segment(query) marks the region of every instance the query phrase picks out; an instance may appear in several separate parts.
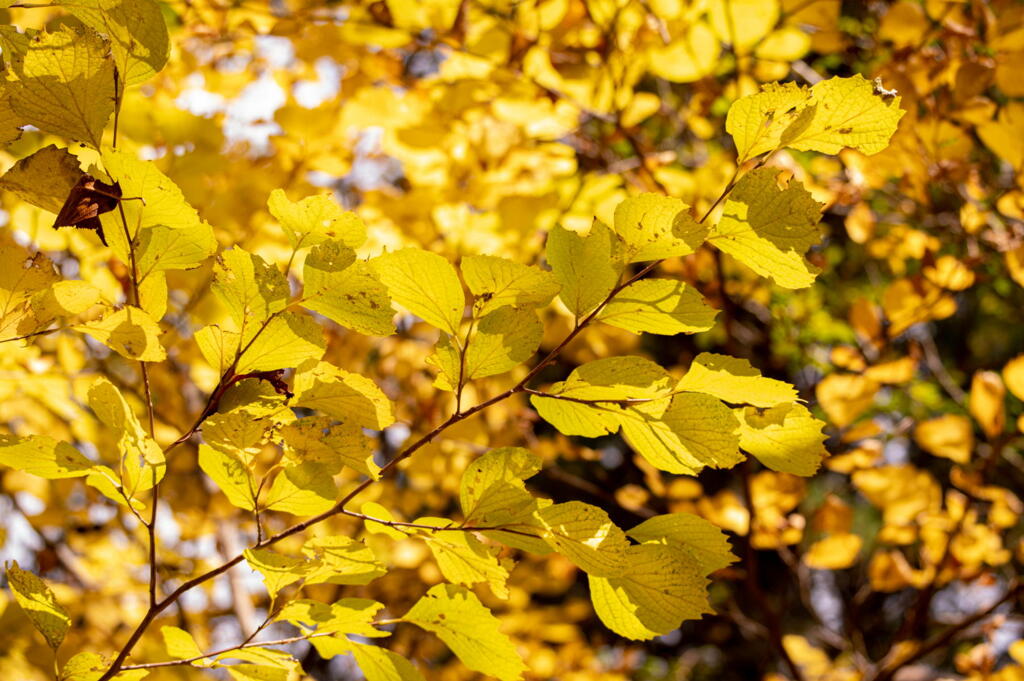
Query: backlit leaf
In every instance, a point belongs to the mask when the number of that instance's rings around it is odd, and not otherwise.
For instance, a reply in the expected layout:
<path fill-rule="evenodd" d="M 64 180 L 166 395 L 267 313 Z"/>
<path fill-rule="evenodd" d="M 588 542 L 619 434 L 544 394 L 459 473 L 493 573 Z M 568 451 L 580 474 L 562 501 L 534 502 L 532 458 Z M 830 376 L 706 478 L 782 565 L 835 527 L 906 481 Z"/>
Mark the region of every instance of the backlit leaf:
<path fill-rule="evenodd" d="M 393 300 L 428 323 L 450 334 L 457 334 L 464 313 L 465 299 L 462 286 L 454 267 L 442 256 L 416 248 L 407 248 L 374 258 L 370 262 L 379 279 L 385 284 Z"/>
<path fill-rule="evenodd" d="M 709 239 L 716 247 L 736 258 L 762 276 L 770 277 L 780 286 L 791 289 L 807 287 L 812 284 L 819 270 L 804 259 L 806 252 L 820 241 L 821 235 L 818 225 L 822 208 L 798 181 L 792 180 L 786 188 L 780 189 L 777 183 L 778 169 L 762 168 L 745 175 L 730 193 L 725 203 L 722 216 Z"/>
<path fill-rule="evenodd" d="M 826 437 L 821 431 L 825 424 L 816 418 L 802 405 L 794 403 L 779 405 L 765 409 L 750 407 L 735 410 L 740 422 L 740 447 L 755 457 L 763 464 L 773 470 L 809 477 L 816 472 L 827 453 L 823 444 Z"/>
<path fill-rule="evenodd" d="M 746 360 L 712 353 L 702 353 L 693 360 L 687 373 L 676 386 L 678 390 L 707 393 L 727 402 L 735 404 L 748 404 L 758 407 L 770 407 L 778 404 L 792 402 L 797 399 L 797 393 L 794 387 L 784 382 L 765 377 Z"/>
<path fill-rule="evenodd" d="M 362 220 L 353 212 L 345 211 L 329 196 L 325 194 L 306 197 L 296 202 L 289 200 L 283 190 L 276 189 L 271 193 L 267 204 L 271 213 L 279 222 L 293 248 L 313 246 L 329 240 L 336 240 L 350 248 L 357 248 L 366 241 L 366 227 Z"/>
<path fill-rule="evenodd" d="M 393 405 L 372 380 L 360 375 L 347 372 L 325 362 L 309 362 L 298 368 L 295 378 L 295 405 L 317 410 L 341 420 L 355 423 L 367 428 L 380 430 L 394 423 Z"/>
<path fill-rule="evenodd" d="M 560 297 L 570 311 L 578 317 L 583 317 L 605 299 L 618 282 L 622 269 L 619 253 L 620 246 L 614 233 L 600 222 L 595 222 L 587 235 L 583 236 L 556 225 L 548 235 L 546 257 L 561 287 Z"/>
<path fill-rule="evenodd" d="M 687 205 L 678 199 L 655 194 L 644 194 L 627 198 L 615 208 L 614 229 L 625 244 L 626 262 L 641 262 L 691 254 L 703 243 L 709 232 L 707 227 L 699 223 L 691 216 Z"/>
<path fill-rule="evenodd" d="M 498 621 L 473 593 L 460 586 L 440 584 L 433 587 L 401 618 L 436 634 L 468 668 L 508 681 L 520 679 L 526 668 L 508 637 L 499 631 Z"/>
<path fill-rule="evenodd" d="M 304 289 L 302 303 L 306 308 L 325 316 L 341 325 L 359 332 L 372 335 L 388 335 L 394 332 L 393 314 L 387 288 L 367 263 L 355 260 L 355 254 L 350 248 L 339 241 L 325 240 L 310 251 L 304 263 Z"/>
<path fill-rule="evenodd" d="M 161 331 L 156 321 L 144 310 L 131 306 L 127 306 L 108 314 L 100 320 L 79 325 L 73 328 L 91 336 L 105 345 L 127 358 L 147 362 L 159 362 L 166 359 L 166 352 L 160 342 Z"/>
<path fill-rule="evenodd" d="M 476 306 L 478 315 L 482 316 L 508 305 L 517 308 L 533 309 L 547 305 L 559 291 L 560 286 L 553 273 L 534 267 L 525 265 L 503 258 L 485 255 L 464 256 L 461 263 L 461 271 L 468 287 L 477 299 Z"/>
<path fill-rule="evenodd" d="M 37 630 L 43 635 L 49 646 L 55 650 L 60 646 L 71 626 L 71 619 L 68 614 L 57 601 L 53 593 L 43 580 L 31 573 L 20 569 L 15 560 L 6 570 L 8 584 L 18 604 Z"/>
<path fill-rule="evenodd" d="M 682 282 L 668 279 L 643 279 L 632 284 L 617 293 L 598 315 L 598 319 L 610 325 L 636 333 L 653 333 L 667 335 L 705 331 L 713 326 L 717 311 L 708 306 L 698 291 Z"/>

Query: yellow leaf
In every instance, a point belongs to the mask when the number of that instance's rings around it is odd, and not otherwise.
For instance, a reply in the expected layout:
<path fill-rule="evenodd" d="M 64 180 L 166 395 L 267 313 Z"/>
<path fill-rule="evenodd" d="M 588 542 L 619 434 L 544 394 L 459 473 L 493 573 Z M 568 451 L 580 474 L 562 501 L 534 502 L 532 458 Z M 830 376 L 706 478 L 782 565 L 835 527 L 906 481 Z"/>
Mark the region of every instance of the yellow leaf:
<path fill-rule="evenodd" d="M 779 6 L 777 0 L 710 0 L 708 8 L 709 20 L 719 39 L 732 45 L 737 54 L 747 54 L 753 46 L 757 45 L 775 26 L 779 17 Z"/>
<path fill-rule="evenodd" d="M 32 298 L 31 306 L 36 318 L 40 323 L 47 324 L 56 319 L 71 316 L 82 313 L 100 300 L 101 292 L 96 287 L 84 281 L 70 280 L 56 282 Z"/>
<path fill-rule="evenodd" d="M 233 362 L 239 350 L 240 337 L 238 333 L 224 330 L 218 324 L 200 328 L 194 335 L 195 340 L 204 358 L 219 374 L 223 374 Z"/>
<path fill-rule="evenodd" d="M 173 658 L 181 660 L 187 659 L 202 658 L 189 664 L 201 667 L 208 667 L 212 665 L 212 661 L 205 659 L 203 653 L 190 633 L 180 628 L 172 626 L 161 626 L 161 632 L 166 652 Z"/>
<path fill-rule="evenodd" d="M 813 569 L 834 570 L 849 568 L 855 563 L 863 543 L 862 539 L 858 535 L 847 533 L 831 535 L 814 543 L 803 556 L 804 562 Z"/>
<path fill-rule="evenodd" d="M 376 629 L 372 624 L 376 615 L 385 606 L 377 601 L 360 598 L 344 598 L 329 604 L 306 599 L 295 600 L 288 603 L 278 612 L 274 619 L 278 621 L 286 621 L 305 630 L 314 631 L 319 634 L 334 633 L 352 634 L 360 636 L 377 638 L 389 636 L 387 632 Z"/>
<path fill-rule="evenodd" d="M 215 448 L 205 444 L 199 444 L 198 463 L 203 472 L 210 477 L 232 505 L 250 511 L 254 511 L 256 492 L 258 485 L 250 468 L 238 453 L 220 447 Z"/>
<path fill-rule="evenodd" d="M 970 420 L 963 416 L 955 414 L 947 414 L 919 423 L 914 430 L 914 438 L 918 445 L 933 455 L 943 457 L 961 464 L 968 463 L 974 448 L 974 440 L 973 427 Z"/>
<path fill-rule="evenodd" d="M 301 579 L 308 573 L 310 566 L 306 560 L 283 555 L 267 549 L 246 549 L 243 553 L 246 561 L 251 569 L 260 573 L 269 594 L 273 598 L 284 587 Z M 285 614 L 281 612 L 277 617 L 281 617 Z"/>
<path fill-rule="evenodd" d="M 465 384 L 464 367 L 462 359 L 462 354 L 449 334 L 441 334 L 432 354 L 425 359 L 426 364 L 436 368 L 438 372 L 433 385 L 439 389 L 447 391 L 455 391 L 461 381 Z"/>
<path fill-rule="evenodd" d="M 835 77 L 819 81 L 810 88 L 811 99 L 791 125 L 782 133 L 781 140 L 783 145 L 800 150 L 812 150 L 828 154 L 837 154 L 844 148 L 855 149 L 867 155 L 873 155 L 885 149 L 905 112 L 899 107 L 901 98 L 887 93 L 858 74 L 848 78 Z"/>
<path fill-rule="evenodd" d="M 357 248 L 365 242 L 367 234 L 366 227 L 361 218 L 353 212 L 345 211 L 326 194 L 317 195 L 304 198 L 297 202 L 290 201 L 283 190 L 275 189 L 271 194 L 268 201 L 269 211 L 279 222 L 293 248 L 313 246 L 329 240 L 336 240 L 350 248 Z"/>
<path fill-rule="evenodd" d="M 989 439 L 993 438 L 1002 433 L 1005 425 L 1005 387 L 998 373 L 991 371 L 978 371 L 973 375 L 969 398 L 969 411 Z"/>
<path fill-rule="evenodd" d="M 59 212 L 72 189 L 82 175 L 78 159 L 65 149 L 51 144 L 16 162 L 0 179 L 0 188 L 12 192 L 21 200 L 55 214 Z"/>
<path fill-rule="evenodd" d="M 265 371 L 295 367 L 308 360 L 319 360 L 326 347 L 322 329 L 316 321 L 304 314 L 285 312 L 274 316 L 244 350 L 239 358 L 235 373 L 242 374 L 258 371 Z"/>
<path fill-rule="evenodd" d="M 149 489 L 162 479 L 166 466 L 163 451 L 143 428 L 132 408 L 125 399 L 120 390 L 104 377 L 100 377 L 90 386 L 88 394 L 89 405 L 99 420 L 116 433 L 120 464 L 120 476 L 124 494 L 129 499 L 134 498 L 136 492 Z"/>
<path fill-rule="evenodd" d="M 536 352 L 543 335 L 543 326 L 533 309 L 517 309 L 510 306 L 505 306 L 487 314 L 480 320 L 466 350 L 464 370 L 464 379 L 474 379 L 503 373 L 524 362 Z"/>
<path fill-rule="evenodd" d="M 809 96 L 807 91 L 794 83 L 769 83 L 762 86 L 760 92 L 739 99 L 729 109 L 726 120 L 726 130 L 733 137 L 738 153 L 740 163 L 768 151 L 772 151 L 780 146 L 782 134 L 798 115 L 798 109 L 805 104 Z"/>
<path fill-rule="evenodd" d="M 337 495 L 337 488 L 332 477 L 322 464 L 314 462 L 305 462 L 291 466 L 285 466 L 276 476 L 261 505 L 269 510 L 282 511 L 295 515 L 310 516 L 324 512 L 334 505 Z"/>
<path fill-rule="evenodd" d="M 948 290 L 957 291 L 964 290 L 972 286 L 975 280 L 975 274 L 962 261 L 952 255 L 946 255 L 938 258 L 934 264 L 925 266 L 922 271 L 925 277 L 935 285 Z"/>
<path fill-rule="evenodd" d="M 1014 395 L 1020 400 L 1024 401 L 1024 353 L 1010 360 L 1002 369 L 1002 377 L 1010 391 Z"/>
<path fill-rule="evenodd" d="M 305 417 L 295 423 L 281 427 L 279 431 L 285 450 L 286 457 L 290 460 L 299 461 L 314 461 L 325 465 L 332 474 L 339 472 L 346 465 L 375 480 L 379 478 L 380 467 L 375 463 L 372 443 L 358 424 L 343 421 L 339 423 L 325 417 Z"/>
<path fill-rule="evenodd" d="M 795 26 L 784 26 L 767 35 L 764 39 L 757 44 L 754 51 L 756 58 L 784 62 L 793 62 L 805 55 L 811 48 L 811 36 L 806 32 Z"/>
<path fill-rule="evenodd" d="M 626 536 L 610 519 L 603 509 L 577 501 L 571 501 L 541 508 L 534 514 L 541 530 L 540 535 L 555 550 L 562 554 L 580 568 L 589 574 L 609 577 L 622 575 L 627 569 L 626 552 L 629 546 Z"/>
<path fill-rule="evenodd" d="M 140 84 L 150 78 L 162 69 L 168 59 L 169 49 L 169 38 L 160 5 L 154 0 L 134 0 L 127 2 L 120 0 L 58 0 L 57 4 L 62 5 L 86 25 L 101 33 L 105 34 L 109 42 L 122 87 Z"/>
<path fill-rule="evenodd" d="M 659 400 L 640 404 L 624 411 L 621 417 L 622 433 L 627 442 L 648 461 L 661 470 L 677 474 L 696 475 L 703 467 L 729 468 L 743 459 L 739 451 L 738 421 L 729 408 L 717 399 L 707 394 L 681 393 L 668 400 Z"/>
<path fill-rule="evenodd" d="M 406 658 L 382 647 L 360 644 L 352 642 L 352 652 L 354 659 L 367 681 L 423 681 L 422 675 Z"/>
<path fill-rule="evenodd" d="M 271 317 L 286 307 L 290 292 L 288 282 L 282 273 L 259 256 L 245 251 L 237 247 L 219 254 L 214 270 L 214 278 L 211 288 L 228 310 L 240 336 L 243 348 Z"/>
<path fill-rule="evenodd" d="M 879 388 L 877 383 L 860 375 L 848 374 L 830 374 L 817 385 L 816 394 L 818 401 L 833 424 L 840 428 L 844 428 L 852 423 L 874 403 L 875 396 Z"/>
<path fill-rule="evenodd" d="M 374 258 L 370 263 L 379 278 L 387 287 L 392 299 L 428 323 L 452 335 L 457 334 L 464 313 L 465 298 L 462 286 L 454 267 L 442 256 L 416 248 L 408 248 Z"/>
<path fill-rule="evenodd" d="M 310 251 L 304 263 L 304 287 L 302 303 L 306 308 L 323 315 L 343 326 L 365 334 L 376 335 L 388 335 L 394 332 L 393 314 L 387 288 L 381 281 L 373 269 L 365 262 L 356 262 L 354 252 L 340 241 L 324 240 Z"/>
<path fill-rule="evenodd" d="M 51 648 L 55 650 L 60 646 L 71 626 L 71 620 L 68 614 L 61 606 L 48 586 L 38 576 L 20 569 L 15 560 L 6 571 L 8 584 L 17 602 L 36 628 L 44 637 Z"/>
<path fill-rule="evenodd" d="M 810 476 L 816 472 L 827 453 L 823 444 L 826 437 L 822 432 L 823 422 L 817 419 L 801 404 L 780 404 L 767 410 L 750 407 L 736 410 L 740 423 L 740 448 L 754 456 L 763 464 L 772 470 L 804 476 Z"/>
<path fill-rule="evenodd" d="M 32 125 L 46 132 L 89 144 L 99 149 L 104 128 L 114 108 L 114 64 L 105 41 L 94 31 L 85 27 L 76 28 L 65 25 L 53 32 L 40 32 L 31 39 L 23 59 L 13 62 L 17 80 L 6 83 L 9 105 L 20 118 L 19 123 Z"/>
<path fill-rule="evenodd" d="M 717 311 L 709 306 L 697 290 L 680 281 L 656 278 L 639 280 L 617 293 L 598 315 L 599 319 L 610 325 L 636 333 L 651 333 L 667 335 L 705 331 L 713 326 Z"/>
<path fill-rule="evenodd" d="M 769 407 L 797 400 L 797 390 L 792 386 L 785 382 L 763 377 L 760 371 L 750 365 L 748 360 L 706 352 L 698 355 L 693 361 L 687 373 L 676 386 L 677 390 L 706 393 L 731 404 L 747 404 L 757 407 Z"/>
<path fill-rule="evenodd" d="M 47 436 L 35 435 L 24 437 L 0 434 L 0 464 L 16 470 L 20 470 L 33 475 L 47 479 L 56 479 L 86 476 L 93 468 L 93 463 L 87 459 L 69 443 L 57 441 Z"/>
<path fill-rule="evenodd" d="M 585 315 L 605 299 L 618 282 L 622 269 L 618 252 L 619 243 L 612 231 L 600 222 L 595 222 L 586 236 L 581 236 L 557 225 L 548 233 L 546 257 L 561 286 L 560 297 L 570 311 L 579 318 Z"/>
<path fill-rule="evenodd" d="M 296 394 L 294 406 L 308 407 L 342 420 L 358 424 L 363 427 L 380 430 L 394 423 L 393 405 L 371 380 L 363 376 L 347 372 L 325 362 L 308 361 L 296 371 L 294 389 Z"/>
<path fill-rule="evenodd" d="M 616 208 L 614 216 L 614 232 L 624 241 L 626 262 L 640 262 L 692 254 L 708 236 L 708 228 L 698 222 L 691 216 L 687 205 L 678 199 L 655 194 L 643 194 L 623 200 Z"/>
<path fill-rule="evenodd" d="M 1024 138 L 1022 134 L 1024 130 L 1024 103 L 1016 101 L 1010 101 L 1001 108 L 996 121 L 984 122 L 977 126 L 977 132 L 982 141 L 992 152 L 1005 161 L 1015 170 L 1021 169 L 1024 165 Z"/>
<path fill-rule="evenodd" d="M 118 209 L 99 216 L 112 249 L 124 263 L 130 262 L 124 226 L 120 218 L 123 211 L 129 235 L 133 239 L 139 239 L 140 274 L 144 276 L 149 270 L 172 269 L 185 269 L 193 266 L 216 250 L 216 243 L 211 226 L 200 219 L 195 209 L 187 203 L 180 189 L 150 161 L 140 160 L 135 153 L 107 148 L 102 155 L 104 167 L 111 178 L 119 183 L 124 197 L 140 197 L 144 200 L 122 200 Z M 160 234 L 147 236 L 144 232 L 158 227 Z M 174 248 L 174 253 L 161 253 L 163 247 Z"/>
<path fill-rule="evenodd" d="M 662 543 L 681 549 L 698 565 L 703 576 L 728 566 L 736 561 L 726 535 L 715 525 L 700 516 L 689 513 L 671 513 L 652 517 L 626 531 L 629 536 L 642 543 Z"/>
<path fill-rule="evenodd" d="M 314 537 L 306 541 L 301 551 L 314 563 L 305 576 L 305 584 L 318 584 L 325 583 L 347 585 L 364 585 L 386 574 L 386 566 L 379 562 L 371 549 L 361 542 L 344 536 Z"/>
<path fill-rule="evenodd" d="M 539 502 L 527 491 L 523 481 L 537 473 L 541 468 L 541 460 L 526 449 L 515 447 L 505 447 L 492 450 L 472 462 L 463 472 L 460 489 L 460 502 L 467 526 L 503 526 L 530 532 L 535 525 L 532 517 L 534 512 L 539 509 Z M 551 550 L 543 540 L 512 533 L 497 531 L 491 531 L 484 534 L 511 546 L 534 553 L 543 554 Z"/>
<path fill-rule="evenodd" d="M 148 362 L 158 362 L 166 359 L 166 353 L 159 340 L 161 331 L 157 323 L 148 313 L 137 307 L 127 306 L 108 314 L 100 320 L 72 327 L 89 335 L 127 358 Z"/>
<path fill-rule="evenodd" d="M 927 280 L 913 281 L 906 279 L 899 279 L 888 286 L 883 295 L 882 302 L 883 308 L 890 321 L 889 336 L 894 337 L 902 333 L 915 324 L 927 321 L 947 318 L 956 312 L 957 307 L 954 298 Z"/>
<path fill-rule="evenodd" d="M 811 286 L 819 270 L 804 259 L 808 249 L 820 242 L 821 234 L 818 224 L 822 206 L 815 201 L 799 182 L 792 179 L 784 189 L 779 187 L 777 177 L 780 171 L 772 168 L 763 168 L 752 171 L 743 177 L 729 194 L 725 203 L 723 215 L 708 240 L 721 250 L 733 256 L 762 276 L 770 277 L 781 287 L 793 289 Z"/>
<path fill-rule="evenodd" d="M 718 63 L 721 50 L 719 42 L 711 28 L 703 20 L 691 23 L 685 34 L 677 38 L 666 46 L 656 42 L 649 54 L 649 69 L 653 75 L 678 83 L 687 83 L 696 81 L 712 73 Z"/>
<path fill-rule="evenodd" d="M 440 584 L 433 587 L 401 618 L 436 634 L 468 668 L 496 677 L 504 681 L 514 681 L 521 678 L 526 668 L 508 637 L 499 631 L 498 621 L 473 593 L 460 586 Z"/>
<path fill-rule="evenodd" d="M 478 583 L 487 583 L 496 597 L 507 600 L 509 594 L 506 582 L 509 576 L 508 570 L 497 558 L 498 548 L 485 545 L 471 533 L 457 529 L 437 531 L 421 531 L 417 536 L 425 541 L 432 553 L 440 571 L 447 581 L 468 586 Z M 453 520 L 444 518 L 422 517 L 413 521 L 419 524 L 425 524 L 437 527 L 454 526 Z"/>
<path fill-rule="evenodd" d="M 502 258 L 486 255 L 471 255 L 462 258 L 461 271 L 468 287 L 477 299 L 475 304 L 477 315 L 482 316 L 506 306 L 529 309 L 542 307 L 550 303 L 561 287 L 552 273 L 536 267 L 524 265 Z"/>
<path fill-rule="evenodd" d="M 707 581 L 687 555 L 670 546 L 654 543 L 629 546 L 626 554 L 628 567 L 623 576 L 607 578 L 590 575 L 589 582 L 594 608 L 602 622 L 615 633 L 636 640 L 647 640 L 670 632 L 679 627 L 683 620 L 700 618 L 703 614 L 712 612 L 709 606 L 706 593 Z"/>
<path fill-rule="evenodd" d="M 400 540 L 406 538 L 407 534 L 401 530 L 393 526 L 376 520 L 392 522 L 394 518 L 390 511 L 383 506 L 375 502 L 366 502 L 361 507 L 361 513 L 369 517 L 364 522 L 366 530 L 371 534 L 381 534 L 391 538 Z"/>
<path fill-rule="evenodd" d="M 0 340 L 26 335 L 42 329 L 43 325 L 37 319 L 31 308 L 32 298 L 60 279 L 53 264 L 47 256 L 40 252 L 34 254 L 4 237 L 0 243 Z"/>

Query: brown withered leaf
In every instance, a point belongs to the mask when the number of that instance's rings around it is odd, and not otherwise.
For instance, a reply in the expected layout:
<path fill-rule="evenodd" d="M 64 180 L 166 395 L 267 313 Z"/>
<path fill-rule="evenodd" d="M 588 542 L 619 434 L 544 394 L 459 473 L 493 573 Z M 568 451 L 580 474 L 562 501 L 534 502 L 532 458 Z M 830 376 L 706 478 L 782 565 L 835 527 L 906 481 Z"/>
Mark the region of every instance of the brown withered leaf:
<path fill-rule="evenodd" d="M 88 174 L 83 174 L 71 190 L 54 223 L 55 228 L 67 226 L 94 230 L 103 244 L 107 245 L 99 215 L 113 210 L 121 199 L 122 191 L 118 183 L 108 184 L 101 181 Z"/>

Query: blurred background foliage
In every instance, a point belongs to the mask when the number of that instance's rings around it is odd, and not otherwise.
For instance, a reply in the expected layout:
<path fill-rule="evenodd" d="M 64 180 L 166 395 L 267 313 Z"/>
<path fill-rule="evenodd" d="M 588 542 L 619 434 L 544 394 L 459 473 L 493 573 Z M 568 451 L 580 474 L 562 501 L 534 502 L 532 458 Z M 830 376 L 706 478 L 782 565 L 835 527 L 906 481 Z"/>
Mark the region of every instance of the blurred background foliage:
<path fill-rule="evenodd" d="M 739 562 L 713 576 L 713 614 L 647 644 L 624 641 L 602 627 L 591 610 L 582 573 L 560 556 L 526 556 L 512 575 L 508 602 L 480 592 L 525 656 L 532 678 L 846 681 L 904 679 L 1024 680 L 1020 572 L 1024 558 L 1019 491 L 1024 485 L 1024 4 L 1010 0 L 847 2 L 829 0 L 394 0 L 371 2 L 175 0 L 161 5 L 172 34 L 172 60 L 159 76 L 128 93 L 120 117 L 121 144 L 157 161 L 215 230 L 222 247 L 238 244 L 282 265 L 291 251 L 265 207 L 270 191 L 282 187 L 292 200 L 328 189 L 370 227 L 366 255 L 412 243 L 450 258 L 484 252 L 536 264 L 552 225 L 587 231 L 595 215 L 607 223 L 620 199 L 643 190 L 678 196 L 703 215 L 737 170 L 735 149 L 723 126 L 730 103 L 767 82 L 862 74 L 899 93 L 906 112 L 890 147 L 871 158 L 847 149 L 838 158 L 785 150 L 771 157 L 825 204 L 823 244 L 810 257 L 823 270 L 813 288 L 787 292 L 710 248 L 661 267 L 695 284 L 720 313 L 715 329 L 694 336 L 641 337 L 606 326 L 587 331 L 541 377 L 554 382 L 588 359 L 629 353 L 648 355 L 678 375 L 705 349 L 747 358 L 765 374 L 792 382 L 828 426 L 830 458 L 810 480 L 769 471 L 752 461 L 733 471 L 708 471 L 695 478 L 665 474 L 634 455 L 618 438 L 568 439 L 541 422 L 525 401 L 511 400 L 451 429 L 412 459 L 401 475 L 373 487 L 405 519 L 453 512 L 460 472 L 486 448 L 526 444 L 546 461 L 530 487 L 556 500 L 579 498 L 604 507 L 620 525 L 674 510 L 698 513 L 728 531 Z M 79 622 L 68 649 L 111 649 L 145 610 L 145 573 L 145 542 L 130 516 L 64 482 L 5 471 L 0 479 L 1 555 L 32 566 L 51 582 Z M 88 379 L 102 372 L 130 392 L 137 383 L 134 363 L 60 333 L 0 352 L 0 420 L 19 430 L 87 440 L 98 424 L 82 406 Z M 172 459 L 165 483 L 161 571 L 169 579 L 210 567 L 250 542 L 255 527 L 202 480 L 192 446 Z M 397 403 L 401 425 L 383 439 L 383 457 L 409 433 L 425 433 L 450 407 L 424 363 L 434 332 L 415 323 L 382 340 L 331 327 L 327 361 L 373 377 Z M 187 428 L 218 377 L 186 335 L 221 314 L 207 290 L 212 272 L 170 272 L 166 338 L 172 361 L 153 367 L 158 439 L 169 441 Z M 69 276 L 86 276 L 112 299 L 122 293 L 110 253 L 78 230 L 53 231 L 51 215 L 4 192 L 4 242 L 35 243 Z M 253 629 L 268 608 L 257 580 L 244 567 L 183 599 L 165 618 L 214 647 Z M 396 569 L 369 586 L 344 588 L 344 594 L 382 599 L 401 611 L 442 577 L 423 543 L 367 537 Z M 50 679 L 44 644 L 0 595 L 0 670 L 10 679 Z M 439 642 L 399 628 L 391 647 L 421 662 L 429 679 L 470 678 Z M 327 661 L 300 647 L 306 672 L 314 679 L 359 678 L 347 657 Z M 0 10 L 20 27 L 53 28 L 74 18 L 46 8 Z M 51 141 L 44 134 L 29 132 L 0 156 L 3 168 Z M 552 307 L 546 322 L 548 348 L 570 329 L 571 315 Z M 467 388 L 494 393 L 516 383 L 527 367 Z M 198 669 L 154 669 L 152 680 L 198 678 Z M 355 532 L 354 520 L 333 518 L 335 532 Z M 159 641 L 146 639 L 137 652 L 162 655 Z M 341 587 L 322 585 L 309 588 L 329 601 Z M 0 25 L 0 49 L 12 29 Z"/>

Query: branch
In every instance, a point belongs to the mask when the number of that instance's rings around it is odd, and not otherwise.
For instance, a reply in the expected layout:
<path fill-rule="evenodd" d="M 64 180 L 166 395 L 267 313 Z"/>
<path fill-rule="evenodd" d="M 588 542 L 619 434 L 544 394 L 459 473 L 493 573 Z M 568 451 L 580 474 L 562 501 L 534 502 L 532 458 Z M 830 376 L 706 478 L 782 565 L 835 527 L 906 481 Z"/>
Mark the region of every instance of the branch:
<path fill-rule="evenodd" d="M 246 642 L 216 651 L 212 651 L 200 656 L 184 659 L 135 665 L 127 665 L 120 667 L 122 671 L 168 667 L 172 666 L 187 665 L 204 660 L 208 658 L 247 648 L 267 646 L 284 645 L 315 638 L 333 635 L 333 633 L 313 633 L 306 635 L 261 642 Z"/>
<path fill-rule="evenodd" d="M 1024 594 L 1024 583 L 1013 582 L 1005 595 L 987 608 L 963 619 L 959 622 L 949 627 L 943 632 L 922 643 L 914 652 L 896 662 L 883 663 L 875 675 L 870 677 L 869 681 L 891 681 L 900 669 L 938 649 L 945 647 L 960 633 L 993 614 L 999 607 L 1020 595 Z"/>
<path fill-rule="evenodd" d="M 655 269 L 664 260 L 655 260 L 614 287 L 600 304 L 589 313 L 514 386 L 464 411 L 458 410 L 403 450 L 380 469 L 378 478 L 382 477 L 450 427 L 518 393 L 525 393 L 530 382 L 559 357 L 564 348 L 582 332 L 617 294 Z M 191 589 L 222 574 L 244 560 L 244 555 L 240 553 L 222 564 L 184 582 L 164 598 L 152 604 L 104 674 L 96 681 L 109 681 L 121 670 L 132 649 L 158 615 Z M 347 514 L 346 505 L 376 481 L 372 478 L 368 478 L 359 484 L 328 510 L 253 544 L 253 549 L 265 548 L 339 514 Z M 268 323 L 268 319 L 250 342 L 240 350 L 194 425 L 184 434 L 168 447 L 166 452 L 191 437 L 219 398 L 218 392 L 228 376 L 233 373 L 238 360 Z M 735 186 L 737 174 L 699 222 L 704 222 L 713 210 Z M 758 162 L 758 167 L 766 161 L 770 154 Z M 797 670 L 796 681 L 804 681 Z M 513 532 L 503 528 L 493 528 L 497 531 Z"/>

